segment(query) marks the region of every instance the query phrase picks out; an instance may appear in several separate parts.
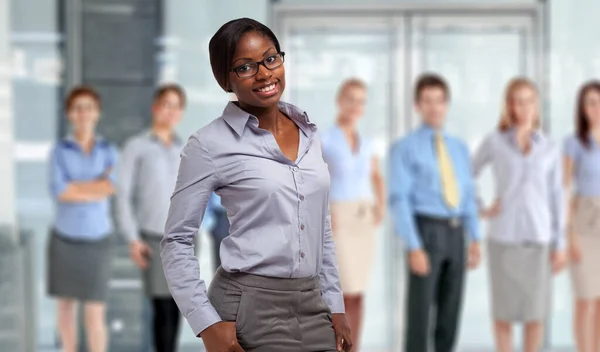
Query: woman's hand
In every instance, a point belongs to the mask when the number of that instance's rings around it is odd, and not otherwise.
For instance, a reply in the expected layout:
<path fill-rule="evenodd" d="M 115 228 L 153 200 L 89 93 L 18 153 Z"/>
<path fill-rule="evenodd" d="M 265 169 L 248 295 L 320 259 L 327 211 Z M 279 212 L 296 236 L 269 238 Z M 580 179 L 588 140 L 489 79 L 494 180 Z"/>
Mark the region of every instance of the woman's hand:
<path fill-rule="evenodd" d="M 569 241 L 568 248 L 568 253 L 569 257 L 568 259 L 572 262 L 576 264 L 580 262 L 582 257 L 581 246 L 578 239 L 574 236 L 576 235 L 571 235 L 571 240 Z"/>
<path fill-rule="evenodd" d="M 207 352 L 244 352 L 237 340 L 235 322 L 219 322 L 210 326 L 199 334 L 202 339 Z"/>
<path fill-rule="evenodd" d="M 385 214 L 385 208 L 384 204 L 377 202 L 374 206 L 374 210 L 373 208 L 374 214 L 374 221 L 375 225 L 379 226 L 383 221 Z"/>
<path fill-rule="evenodd" d="M 551 257 L 552 270 L 553 274 L 557 274 L 561 271 L 563 270 L 566 265 L 567 261 L 567 256 L 565 251 L 563 250 L 556 250 L 552 252 Z"/>
<path fill-rule="evenodd" d="M 333 327 L 335 332 L 336 340 L 336 346 L 338 352 L 350 352 L 352 349 L 353 343 L 351 340 L 351 332 L 344 313 L 338 313 L 336 314 L 332 314 Z"/>
<path fill-rule="evenodd" d="M 500 201 L 498 198 L 491 206 L 486 209 L 485 209 L 480 212 L 480 216 L 484 219 L 487 219 L 492 218 L 499 214 L 501 210 L 501 206 Z"/>

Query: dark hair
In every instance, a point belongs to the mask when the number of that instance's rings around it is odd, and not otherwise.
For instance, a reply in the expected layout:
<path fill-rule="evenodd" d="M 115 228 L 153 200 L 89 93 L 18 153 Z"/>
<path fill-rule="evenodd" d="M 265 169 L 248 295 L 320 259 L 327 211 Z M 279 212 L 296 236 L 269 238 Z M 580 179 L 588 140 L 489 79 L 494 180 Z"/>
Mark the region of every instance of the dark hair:
<path fill-rule="evenodd" d="M 76 99 L 83 96 L 87 96 L 93 99 L 97 104 L 99 109 L 101 106 L 101 101 L 100 96 L 95 89 L 91 87 L 83 85 L 79 85 L 81 86 L 76 86 L 71 89 L 65 100 L 64 107 L 66 111 L 70 110 Z"/>
<path fill-rule="evenodd" d="M 585 112 L 585 99 L 588 93 L 592 91 L 600 92 L 600 81 L 596 80 L 592 80 L 583 85 L 580 89 L 578 94 L 576 114 L 576 130 L 577 136 L 583 145 L 587 148 L 591 148 L 591 142 L 589 136 L 590 127 L 588 119 Z"/>
<path fill-rule="evenodd" d="M 415 86 L 414 98 L 415 102 L 419 101 L 421 94 L 425 89 L 432 88 L 439 88 L 443 90 L 447 100 L 450 98 L 450 93 L 448 85 L 443 77 L 439 75 L 432 73 L 425 73 L 420 75 Z"/>
<path fill-rule="evenodd" d="M 186 107 L 186 95 L 184 89 L 180 85 L 173 83 L 168 84 L 164 84 L 158 87 L 155 92 L 153 99 L 153 103 L 157 102 L 165 96 L 166 94 L 171 93 L 178 95 L 182 107 Z"/>
<path fill-rule="evenodd" d="M 277 51 L 280 52 L 280 44 L 274 33 L 265 25 L 255 20 L 248 18 L 241 18 L 227 22 L 214 34 L 209 43 L 209 51 L 210 61 L 214 77 L 222 89 L 231 92 L 227 87 L 229 72 L 233 69 L 232 64 L 233 57 L 236 51 L 238 42 L 243 35 L 249 32 L 255 31 L 265 36 L 272 41 Z"/>

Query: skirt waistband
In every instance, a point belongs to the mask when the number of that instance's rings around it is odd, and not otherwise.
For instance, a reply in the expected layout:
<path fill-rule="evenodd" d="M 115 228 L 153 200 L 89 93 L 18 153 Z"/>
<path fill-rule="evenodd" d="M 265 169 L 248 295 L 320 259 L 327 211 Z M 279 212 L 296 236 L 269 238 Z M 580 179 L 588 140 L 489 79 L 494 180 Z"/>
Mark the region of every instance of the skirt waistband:
<path fill-rule="evenodd" d="M 279 278 L 269 277 L 246 273 L 237 272 L 235 273 L 230 273 L 226 271 L 221 267 L 219 267 L 216 274 L 245 286 L 280 291 L 306 291 L 315 289 L 320 286 L 318 278 L 314 277 L 306 278 Z"/>

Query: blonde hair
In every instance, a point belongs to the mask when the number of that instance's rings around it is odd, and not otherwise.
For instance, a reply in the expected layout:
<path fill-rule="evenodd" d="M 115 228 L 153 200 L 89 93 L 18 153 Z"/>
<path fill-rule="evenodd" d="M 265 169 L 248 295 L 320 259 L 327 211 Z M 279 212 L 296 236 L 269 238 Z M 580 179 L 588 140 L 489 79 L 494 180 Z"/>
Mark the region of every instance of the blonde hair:
<path fill-rule="evenodd" d="M 357 78 L 351 78 L 346 80 L 342 83 L 338 89 L 337 95 L 337 99 L 339 99 L 351 88 L 359 88 L 365 90 L 367 90 L 367 86 L 365 82 Z"/>
<path fill-rule="evenodd" d="M 537 87 L 530 79 L 523 77 L 518 77 L 511 80 L 508 84 L 505 91 L 504 104 L 498 127 L 499 131 L 505 131 L 513 127 L 516 119 L 512 110 L 512 98 L 515 92 L 523 88 L 528 88 L 534 91 L 537 99 L 539 99 L 539 95 Z M 540 119 L 539 112 L 534 121 L 534 128 L 536 129 L 540 128 Z"/>

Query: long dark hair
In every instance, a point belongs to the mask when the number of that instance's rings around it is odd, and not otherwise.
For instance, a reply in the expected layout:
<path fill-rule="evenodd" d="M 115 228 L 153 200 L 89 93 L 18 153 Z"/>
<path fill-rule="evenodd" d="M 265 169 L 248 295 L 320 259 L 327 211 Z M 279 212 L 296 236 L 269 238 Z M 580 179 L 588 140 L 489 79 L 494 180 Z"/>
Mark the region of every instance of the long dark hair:
<path fill-rule="evenodd" d="M 577 137 L 586 148 L 591 148 L 591 143 L 589 135 L 590 127 L 589 121 L 586 115 L 585 110 L 585 99 L 589 92 L 594 91 L 600 93 L 600 81 L 596 80 L 592 80 L 583 85 L 580 89 L 578 95 L 578 100 L 576 112 L 576 129 Z"/>

